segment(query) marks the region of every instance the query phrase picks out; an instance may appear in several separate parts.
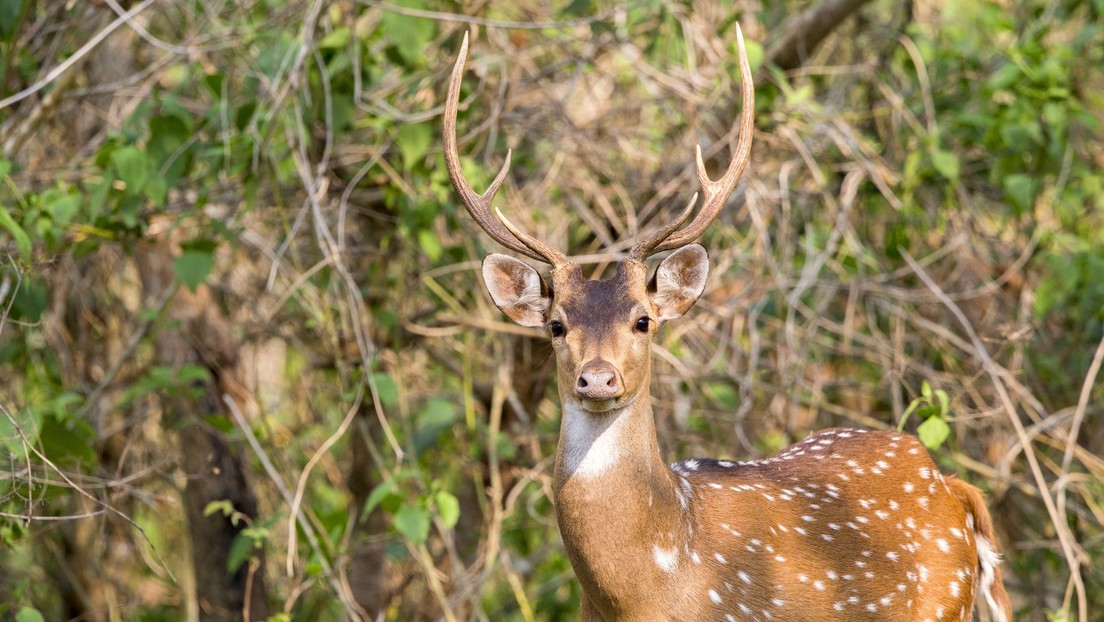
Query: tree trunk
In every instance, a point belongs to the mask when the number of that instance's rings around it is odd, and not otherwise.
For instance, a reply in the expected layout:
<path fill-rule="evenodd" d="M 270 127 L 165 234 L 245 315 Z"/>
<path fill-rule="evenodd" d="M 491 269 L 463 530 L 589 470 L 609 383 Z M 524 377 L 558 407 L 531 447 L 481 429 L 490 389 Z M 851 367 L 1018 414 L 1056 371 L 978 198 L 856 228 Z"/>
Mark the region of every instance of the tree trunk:
<path fill-rule="evenodd" d="M 838 27 L 841 22 L 868 2 L 870 0 L 823 0 L 811 6 L 791 20 L 785 27 L 782 33 L 769 47 L 767 53 L 767 62 L 784 70 L 790 70 L 801 66 L 825 37 Z"/>
<path fill-rule="evenodd" d="M 178 369 L 191 365 L 203 366 L 211 373 L 209 378 L 198 382 L 188 391 L 179 391 L 162 398 L 163 422 L 167 430 L 177 430 L 186 484 L 183 492 L 189 531 L 197 597 L 201 619 L 215 621 L 263 620 L 268 616 L 263 577 L 264 550 L 253 549 L 249 558 L 233 569 L 229 568 L 230 555 L 235 541 L 257 517 L 257 506 L 240 453 L 220 432 L 208 425 L 206 418 L 224 413 L 222 395 L 238 393 L 238 346 L 228 322 L 205 286 L 193 293 L 181 286 L 165 310 L 174 323 L 159 328 L 153 336 L 159 365 Z M 147 295 L 157 296 L 173 285 L 170 254 L 165 243 L 139 250 L 136 257 L 140 277 Z M 205 516 L 208 504 L 227 500 L 235 512 L 246 516 L 244 521 L 217 511 Z"/>

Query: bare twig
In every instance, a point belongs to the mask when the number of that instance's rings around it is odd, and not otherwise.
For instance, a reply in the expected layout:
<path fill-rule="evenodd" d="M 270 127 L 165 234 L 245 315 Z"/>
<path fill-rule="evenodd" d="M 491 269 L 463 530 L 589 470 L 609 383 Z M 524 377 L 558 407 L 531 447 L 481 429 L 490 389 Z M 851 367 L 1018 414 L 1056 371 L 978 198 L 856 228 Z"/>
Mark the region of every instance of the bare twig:
<path fill-rule="evenodd" d="M 53 69 L 44 77 L 32 85 L 0 101 L 0 111 L 36 93 L 57 79 L 72 68 L 114 31 L 150 6 L 155 0 L 144 0 L 139 4 L 133 7 L 125 13 L 119 16 L 106 27 L 95 35 L 68 58 Z"/>
<path fill-rule="evenodd" d="M 1087 599 L 1080 571 L 1081 562 L 1085 555 L 1078 545 L 1067 523 L 1063 521 L 1034 451 L 1015 406 L 1012 402 L 1002 378 L 987 350 L 968 319 L 955 302 L 948 298 L 939 286 L 907 252 L 902 251 L 904 257 L 916 274 L 958 321 L 970 339 L 977 357 L 983 366 L 999 396 L 1007 415 L 1023 445 L 1025 455 L 1042 499 L 1049 515 L 1068 565 L 1071 579 L 1076 589 L 1079 605 L 1080 620 L 1087 620 Z"/>

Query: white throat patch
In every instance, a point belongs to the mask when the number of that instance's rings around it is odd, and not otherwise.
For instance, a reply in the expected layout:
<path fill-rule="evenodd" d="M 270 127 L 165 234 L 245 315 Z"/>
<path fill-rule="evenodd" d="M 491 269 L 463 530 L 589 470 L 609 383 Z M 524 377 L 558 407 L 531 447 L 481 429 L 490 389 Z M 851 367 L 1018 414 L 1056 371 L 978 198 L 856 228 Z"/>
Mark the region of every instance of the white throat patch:
<path fill-rule="evenodd" d="M 598 414 L 592 413 L 576 406 L 565 406 L 562 419 L 561 441 L 563 445 L 561 457 L 564 463 L 560 466 L 566 475 L 588 478 L 601 476 L 619 460 L 626 449 L 625 429 L 628 424 L 628 408 L 622 408 Z"/>

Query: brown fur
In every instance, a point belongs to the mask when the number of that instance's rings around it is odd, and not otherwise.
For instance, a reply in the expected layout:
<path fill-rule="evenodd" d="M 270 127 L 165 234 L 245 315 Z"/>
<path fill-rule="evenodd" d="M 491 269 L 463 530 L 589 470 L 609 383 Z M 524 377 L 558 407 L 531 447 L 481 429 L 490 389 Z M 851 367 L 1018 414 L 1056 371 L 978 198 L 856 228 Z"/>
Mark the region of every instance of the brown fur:
<path fill-rule="evenodd" d="M 956 495 L 967 509 L 975 518 L 975 533 L 989 542 L 993 552 L 999 555 L 999 550 L 991 516 L 986 506 L 983 493 L 977 488 L 970 484 L 955 478 L 948 478 L 948 484 Z M 1003 583 L 1002 571 L 998 565 L 992 567 L 993 579 L 989 596 L 994 601 L 1007 620 L 1012 621 L 1012 607 Z M 983 570 L 979 564 L 979 573 Z"/>

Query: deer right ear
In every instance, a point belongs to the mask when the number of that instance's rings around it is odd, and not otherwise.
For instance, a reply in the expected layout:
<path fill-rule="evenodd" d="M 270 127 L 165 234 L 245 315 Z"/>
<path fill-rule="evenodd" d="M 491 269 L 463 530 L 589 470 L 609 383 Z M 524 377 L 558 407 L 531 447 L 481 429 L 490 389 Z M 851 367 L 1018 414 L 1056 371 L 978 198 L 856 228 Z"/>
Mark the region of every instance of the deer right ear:
<path fill-rule="evenodd" d="M 548 288 L 536 269 L 521 261 L 509 256 L 494 253 L 485 257 L 482 264 L 482 277 L 493 301 L 511 320 L 520 325 L 528 327 L 536 327 L 543 326 L 546 320 L 545 315 L 551 305 L 551 296 Z"/>
<path fill-rule="evenodd" d="M 684 246 L 667 256 L 659 265 L 649 285 L 649 292 L 659 314 L 658 320 L 664 321 L 681 317 L 698 299 L 704 291 L 709 268 L 708 257 L 705 248 L 695 243 Z"/>

